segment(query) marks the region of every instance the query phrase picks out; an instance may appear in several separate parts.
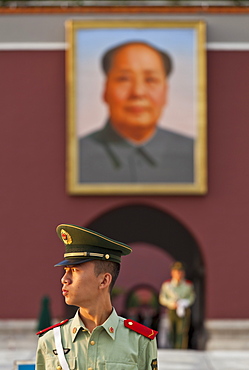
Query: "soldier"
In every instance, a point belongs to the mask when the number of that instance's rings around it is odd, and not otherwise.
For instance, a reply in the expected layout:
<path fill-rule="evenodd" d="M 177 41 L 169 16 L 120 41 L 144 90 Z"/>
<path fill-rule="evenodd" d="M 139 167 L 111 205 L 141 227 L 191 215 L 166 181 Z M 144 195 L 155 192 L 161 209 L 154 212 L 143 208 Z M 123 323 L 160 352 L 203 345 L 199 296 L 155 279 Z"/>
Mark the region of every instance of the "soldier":
<path fill-rule="evenodd" d="M 194 289 L 192 282 L 185 280 L 185 270 L 183 264 L 180 262 L 175 262 L 171 268 L 171 273 L 172 279 L 165 281 L 162 285 L 161 290 L 159 296 L 159 300 L 160 304 L 168 308 L 168 316 L 170 325 L 169 336 L 170 343 L 173 348 L 180 349 L 184 349 L 188 348 L 188 336 L 190 324 L 191 314 L 191 310 L 190 306 L 194 303 L 195 297 Z"/>
<path fill-rule="evenodd" d="M 80 307 L 73 318 L 36 333 L 40 335 L 38 343 L 36 362 L 36 370 L 54 369 L 61 370 L 77 369 L 84 370 L 92 370 L 113 369 L 117 370 L 130 369 L 137 369 L 142 370 L 157 369 L 157 349 L 155 336 L 157 332 L 133 321 L 119 317 L 112 306 L 110 295 L 120 269 L 121 256 L 128 255 L 132 250 L 128 245 L 111 239 L 100 234 L 82 227 L 65 224 L 57 226 L 57 234 L 64 243 L 66 249 L 63 261 L 54 266 L 64 266 L 65 273 L 61 280 L 62 284 L 62 293 L 68 305 L 74 305 Z"/>

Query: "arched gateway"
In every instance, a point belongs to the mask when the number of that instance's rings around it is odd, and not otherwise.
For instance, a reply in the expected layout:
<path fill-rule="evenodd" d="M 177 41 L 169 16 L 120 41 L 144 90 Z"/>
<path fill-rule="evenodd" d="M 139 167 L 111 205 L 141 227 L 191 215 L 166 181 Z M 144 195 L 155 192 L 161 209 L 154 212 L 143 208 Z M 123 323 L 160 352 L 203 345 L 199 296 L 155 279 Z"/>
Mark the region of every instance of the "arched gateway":
<path fill-rule="evenodd" d="M 175 260 L 179 260 L 185 263 L 186 267 L 186 278 L 191 280 L 194 284 L 197 297 L 192 312 L 192 323 L 190 337 L 190 348 L 195 349 L 204 349 L 205 343 L 204 325 L 205 289 L 205 272 L 203 259 L 198 245 L 192 234 L 176 219 L 166 212 L 150 206 L 138 204 L 128 205 L 113 209 L 103 214 L 89 224 L 85 226 L 110 237 L 128 244 L 142 242 L 159 247 Z M 151 267 L 157 274 L 157 266 L 152 263 Z M 151 259 L 153 262 L 153 255 Z"/>
<path fill-rule="evenodd" d="M 187 278 L 193 281 L 197 295 L 196 301 L 193 308 L 192 327 L 193 330 L 191 344 L 191 348 L 203 349 L 204 337 L 203 323 L 204 319 L 205 295 L 205 276 L 203 259 L 198 245 L 192 234 L 176 219 L 164 211 L 145 205 L 138 204 L 134 205 L 129 205 L 114 209 L 105 213 L 89 224 L 88 227 L 115 239 L 120 240 L 128 244 L 139 242 L 143 242 L 155 245 L 167 252 L 173 259 L 183 261 L 186 266 L 186 274 Z M 156 274 L 156 265 L 154 267 Z"/>

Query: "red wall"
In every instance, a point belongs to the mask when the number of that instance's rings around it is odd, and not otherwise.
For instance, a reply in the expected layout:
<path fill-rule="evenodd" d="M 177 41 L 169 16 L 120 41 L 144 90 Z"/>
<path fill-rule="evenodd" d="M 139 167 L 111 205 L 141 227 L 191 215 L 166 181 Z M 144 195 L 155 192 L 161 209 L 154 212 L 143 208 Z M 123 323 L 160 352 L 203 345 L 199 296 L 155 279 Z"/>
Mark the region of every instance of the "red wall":
<path fill-rule="evenodd" d="M 206 284 L 207 318 L 248 318 L 249 298 L 247 291 L 248 249 L 249 241 L 248 224 L 249 214 L 248 205 L 249 171 L 247 160 L 249 153 L 249 106 L 248 102 L 249 80 L 249 52 L 208 51 L 208 75 L 209 191 L 206 196 L 157 196 L 73 197 L 66 194 L 65 187 L 65 120 L 64 51 L 1 51 L 0 56 L 0 98 L 1 134 L 0 157 L 1 189 L 0 227 L 1 251 L 1 293 L 0 318 L 36 318 L 39 313 L 41 297 L 46 294 L 50 295 L 52 302 L 52 315 L 58 317 L 63 316 L 63 300 L 60 293 L 60 281 L 61 269 L 54 269 L 53 264 L 62 258 L 64 248 L 54 232 L 56 225 L 63 222 L 86 225 L 100 215 L 111 209 L 128 204 L 137 203 L 147 204 L 169 212 L 187 227 L 199 243 L 206 266 L 207 277 Z"/>

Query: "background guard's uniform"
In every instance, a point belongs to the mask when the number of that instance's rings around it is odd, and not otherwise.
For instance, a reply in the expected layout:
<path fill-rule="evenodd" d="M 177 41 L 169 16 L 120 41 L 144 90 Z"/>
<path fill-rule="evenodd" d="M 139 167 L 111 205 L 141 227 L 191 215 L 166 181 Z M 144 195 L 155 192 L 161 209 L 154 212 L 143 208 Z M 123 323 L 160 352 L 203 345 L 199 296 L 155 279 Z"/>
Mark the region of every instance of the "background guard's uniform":
<path fill-rule="evenodd" d="M 162 285 L 161 290 L 159 296 L 159 300 L 160 304 L 168 308 L 168 316 L 170 325 L 169 336 L 170 343 L 173 348 L 184 349 L 188 348 L 188 336 L 190 324 L 191 316 L 191 310 L 190 306 L 194 303 L 195 297 L 194 288 L 192 282 L 184 279 L 178 283 L 173 279 L 165 281 Z M 178 302 L 178 309 L 174 309 L 175 302 Z"/>

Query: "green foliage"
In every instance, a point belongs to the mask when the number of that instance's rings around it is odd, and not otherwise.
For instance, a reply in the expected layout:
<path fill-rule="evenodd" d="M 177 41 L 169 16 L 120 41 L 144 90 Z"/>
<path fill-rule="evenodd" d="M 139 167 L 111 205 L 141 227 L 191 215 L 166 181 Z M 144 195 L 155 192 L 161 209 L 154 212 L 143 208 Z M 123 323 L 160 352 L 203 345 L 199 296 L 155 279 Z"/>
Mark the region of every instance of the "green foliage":
<path fill-rule="evenodd" d="M 125 293 L 125 289 L 121 287 L 118 286 L 114 286 L 113 290 L 112 291 L 111 296 L 113 299 Z"/>
<path fill-rule="evenodd" d="M 39 316 L 37 330 L 38 331 L 42 330 L 50 326 L 51 326 L 51 322 L 50 303 L 50 299 L 48 296 L 44 296 L 41 301 L 40 313 Z"/>

